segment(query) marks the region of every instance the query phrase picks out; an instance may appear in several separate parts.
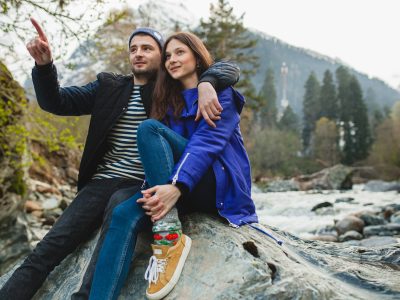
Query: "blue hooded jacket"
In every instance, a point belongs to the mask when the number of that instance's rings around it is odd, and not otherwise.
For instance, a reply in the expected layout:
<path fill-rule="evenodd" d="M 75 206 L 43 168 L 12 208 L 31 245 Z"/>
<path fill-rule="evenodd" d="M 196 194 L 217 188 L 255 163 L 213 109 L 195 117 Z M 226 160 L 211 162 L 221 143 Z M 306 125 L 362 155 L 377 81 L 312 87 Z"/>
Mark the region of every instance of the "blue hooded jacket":
<path fill-rule="evenodd" d="M 249 223 L 258 222 L 254 203 L 251 197 L 251 173 L 249 160 L 243 142 L 239 126 L 241 112 L 245 102 L 244 97 L 232 88 L 230 87 L 218 93 L 218 98 L 223 110 L 221 114 L 221 120 L 216 121 L 217 128 L 210 127 L 203 119 L 199 122 L 195 122 L 198 105 L 198 92 L 197 88 L 185 90 L 182 94 L 186 104 L 179 119 L 174 118 L 172 110 L 167 111 L 166 120 L 170 128 L 189 140 L 181 159 L 175 166 L 171 179 L 172 183 L 180 182 L 188 187 L 189 191 L 193 189 L 210 167 L 212 166 L 216 180 L 216 206 L 221 216 L 227 219 L 231 225 L 235 227 Z"/>

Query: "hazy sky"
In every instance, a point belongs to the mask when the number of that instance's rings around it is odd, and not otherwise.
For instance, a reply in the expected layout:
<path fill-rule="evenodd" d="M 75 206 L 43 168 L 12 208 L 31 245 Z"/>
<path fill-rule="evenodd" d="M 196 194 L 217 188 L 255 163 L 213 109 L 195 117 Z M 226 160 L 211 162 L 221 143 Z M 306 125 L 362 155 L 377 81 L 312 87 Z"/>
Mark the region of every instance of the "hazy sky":
<path fill-rule="evenodd" d="M 244 22 L 247 27 L 254 28 L 276 37 L 292 45 L 310 49 L 334 58 L 338 58 L 358 70 L 371 76 L 377 77 L 385 81 L 393 87 L 400 87 L 400 0 L 257 0 L 228 0 L 234 8 L 234 13 L 238 16 L 245 12 Z M 216 1 L 202 0 L 186 0 L 182 2 L 198 16 L 209 16 L 209 3 L 216 3 Z M 178 0 L 169 0 L 173 2 L 181 2 Z"/>
<path fill-rule="evenodd" d="M 356 69 L 370 76 L 377 77 L 383 80 L 393 87 L 400 89 L 400 0 L 228 0 L 234 9 L 234 13 L 238 16 L 245 13 L 244 22 L 245 26 L 256 29 L 278 38 L 292 45 L 309 49 L 334 58 L 338 58 Z M 195 18 L 208 17 L 210 3 L 216 3 L 218 0 L 152 0 L 154 1 L 183 3 Z M 124 2 L 135 8 L 147 0 L 120 0 L 119 2 L 110 1 L 108 7 L 120 7 Z M 22 43 L 16 48 L 21 54 L 21 61 L 31 61 L 23 44 Z"/>

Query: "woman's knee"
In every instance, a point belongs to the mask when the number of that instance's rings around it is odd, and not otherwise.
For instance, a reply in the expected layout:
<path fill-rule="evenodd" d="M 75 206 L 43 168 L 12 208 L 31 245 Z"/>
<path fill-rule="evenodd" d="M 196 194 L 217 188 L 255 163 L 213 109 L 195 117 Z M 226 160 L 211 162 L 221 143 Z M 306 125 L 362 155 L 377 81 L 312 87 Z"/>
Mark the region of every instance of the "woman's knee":
<path fill-rule="evenodd" d="M 127 223 L 135 222 L 145 215 L 142 205 L 137 203 L 135 198 L 126 201 L 118 205 L 113 209 L 112 214 L 112 218 L 111 222 L 118 222 L 118 223 L 122 222 L 124 223 L 129 222 Z"/>
<path fill-rule="evenodd" d="M 162 123 L 154 119 L 148 119 L 140 123 L 137 134 L 138 135 L 138 139 L 141 137 L 145 137 L 152 133 L 157 133 L 158 128 L 163 125 Z"/>

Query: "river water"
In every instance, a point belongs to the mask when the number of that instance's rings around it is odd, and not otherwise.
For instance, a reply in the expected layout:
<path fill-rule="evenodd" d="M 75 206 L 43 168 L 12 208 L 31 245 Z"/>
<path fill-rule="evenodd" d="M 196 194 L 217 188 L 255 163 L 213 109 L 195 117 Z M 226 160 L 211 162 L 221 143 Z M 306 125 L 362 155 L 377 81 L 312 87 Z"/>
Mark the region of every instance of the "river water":
<path fill-rule="evenodd" d="M 352 213 L 363 211 L 380 211 L 381 207 L 394 203 L 400 203 L 400 195 L 396 192 L 377 192 L 363 191 L 364 185 L 354 185 L 352 190 L 342 191 L 335 190 L 329 191 L 309 191 L 273 192 L 265 193 L 259 192 L 256 187 L 251 195 L 255 201 L 260 223 L 276 227 L 282 230 L 287 231 L 301 238 L 310 239 L 319 231 L 330 225 L 334 226 L 334 220 L 339 220 Z M 314 206 L 323 202 L 329 202 L 333 204 L 333 207 L 320 208 L 317 212 L 310 211 Z M 343 198 L 353 198 L 354 200 L 350 202 L 341 202 L 335 203 L 336 200 Z"/>

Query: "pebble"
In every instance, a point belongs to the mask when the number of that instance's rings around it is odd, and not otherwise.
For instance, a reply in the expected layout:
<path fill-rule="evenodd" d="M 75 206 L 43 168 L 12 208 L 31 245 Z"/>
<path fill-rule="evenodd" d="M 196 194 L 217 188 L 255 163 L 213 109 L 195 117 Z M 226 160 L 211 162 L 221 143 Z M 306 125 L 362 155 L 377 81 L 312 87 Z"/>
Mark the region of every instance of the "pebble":
<path fill-rule="evenodd" d="M 400 224 L 394 223 L 388 223 L 390 224 L 382 225 L 368 226 L 364 227 L 363 233 L 365 237 L 376 236 L 391 236 L 400 234 Z"/>
<path fill-rule="evenodd" d="M 58 207 L 59 203 L 59 202 L 56 198 L 50 197 L 52 198 L 47 198 L 43 203 L 42 205 L 43 209 L 48 210 L 54 209 Z"/>
<path fill-rule="evenodd" d="M 400 224 L 400 212 L 397 212 L 390 217 L 390 221 L 393 223 L 397 223 Z"/>
<path fill-rule="evenodd" d="M 339 241 L 342 242 L 348 241 L 351 240 L 361 240 L 363 237 L 363 235 L 356 231 L 352 230 L 351 231 L 347 231 L 347 232 L 340 236 L 339 237 Z"/>
<path fill-rule="evenodd" d="M 308 239 L 313 240 L 315 240 L 329 242 L 337 242 L 338 240 L 338 238 L 336 236 L 332 235 L 318 235 L 314 236 Z"/>
<path fill-rule="evenodd" d="M 335 203 L 349 203 L 355 200 L 353 199 L 355 198 L 349 197 L 345 197 L 343 198 L 339 198 L 335 200 Z"/>
<path fill-rule="evenodd" d="M 28 200 L 25 203 L 25 210 L 28 214 L 29 213 L 36 211 L 39 211 L 43 209 L 40 203 L 36 201 Z"/>
<path fill-rule="evenodd" d="M 361 233 L 363 231 L 364 225 L 364 221 L 361 219 L 357 217 L 353 216 L 348 216 L 343 219 L 339 221 L 335 224 L 336 229 L 339 235 L 341 235 L 347 232 L 347 231 L 351 231 L 353 230 Z"/>
<path fill-rule="evenodd" d="M 332 207 L 333 205 L 332 203 L 328 202 L 324 202 L 320 203 L 314 206 L 311 210 L 311 211 L 315 211 L 321 208 L 328 207 Z"/>
<path fill-rule="evenodd" d="M 377 216 L 369 214 L 362 214 L 358 217 L 364 221 L 365 225 L 365 226 L 376 225 L 381 225 L 385 224 L 385 221 L 383 217 L 379 216 Z"/>
<path fill-rule="evenodd" d="M 371 237 L 361 240 L 359 245 L 363 247 L 369 248 L 376 247 L 380 247 L 387 246 L 392 244 L 396 244 L 398 243 L 398 239 L 392 237 L 386 236 L 371 236 Z"/>

